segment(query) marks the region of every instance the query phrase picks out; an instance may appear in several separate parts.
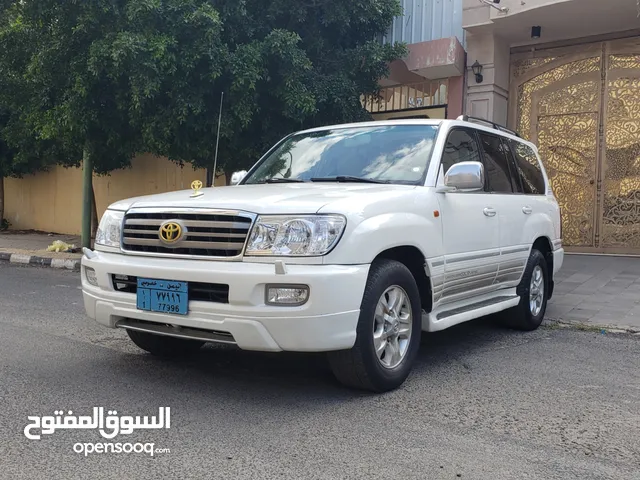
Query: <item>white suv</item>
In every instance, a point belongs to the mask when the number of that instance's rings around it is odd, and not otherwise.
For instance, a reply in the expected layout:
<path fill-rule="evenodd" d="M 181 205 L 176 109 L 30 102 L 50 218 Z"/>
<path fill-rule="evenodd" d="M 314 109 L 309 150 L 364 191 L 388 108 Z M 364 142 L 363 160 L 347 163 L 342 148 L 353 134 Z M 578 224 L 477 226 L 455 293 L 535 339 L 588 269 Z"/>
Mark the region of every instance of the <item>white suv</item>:
<path fill-rule="evenodd" d="M 192 354 L 206 342 L 228 343 L 245 350 L 314 352 L 325 351 L 336 377 L 346 385 L 380 392 L 399 387 L 408 376 L 418 352 L 422 332 L 432 332 L 496 312 L 511 327 L 531 331 L 541 324 L 563 257 L 560 212 L 535 146 L 503 128 L 461 116 L 458 120 L 398 120 L 322 127 L 289 135 L 267 152 L 250 171 L 235 175 L 236 186 L 200 189 L 199 181 L 189 190 L 123 200 L 112 204 L 101 219 L 94 250 L 85 249 L 82 274 L 84 302 L 88 315 L 109 328 L 124 328 L 138 347 L 159 356 Z"/>

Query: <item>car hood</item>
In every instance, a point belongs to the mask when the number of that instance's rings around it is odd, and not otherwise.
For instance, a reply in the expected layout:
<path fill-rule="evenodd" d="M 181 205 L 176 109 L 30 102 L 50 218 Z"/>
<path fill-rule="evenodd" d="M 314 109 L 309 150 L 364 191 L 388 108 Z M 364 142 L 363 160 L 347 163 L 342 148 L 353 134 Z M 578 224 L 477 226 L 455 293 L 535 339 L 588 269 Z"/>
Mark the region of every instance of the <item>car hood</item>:
<path fill-rule="evenodd" d="M 333 213 L 346 213 L 350 210 L 361 213 L 370 203 L 387 202 L 414 190 L 416 186 L 342 183 L 306 183 L 302 184 L 270 184 L 227 186 L 201 189 L 201 196 L 191 198 L 192 190 L 186 190 L 126 199 L 114 203 L 109 208 L 125 211 L 133 207 L 138 208 L 209 208 L 239 210 L 260 214 L 307 214 L 316 213 L 325 207 L 329 208 L 334 205 L 337 209 Z"/>

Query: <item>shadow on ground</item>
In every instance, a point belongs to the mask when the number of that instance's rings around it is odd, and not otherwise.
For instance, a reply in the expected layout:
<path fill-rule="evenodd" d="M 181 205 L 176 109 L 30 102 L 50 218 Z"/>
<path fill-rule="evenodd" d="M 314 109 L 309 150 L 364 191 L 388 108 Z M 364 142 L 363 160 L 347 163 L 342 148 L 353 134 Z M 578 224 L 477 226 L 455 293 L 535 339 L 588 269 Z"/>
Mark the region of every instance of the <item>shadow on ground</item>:
<path fill-rule="evenodd" d="M 325 354 L 271 353 L 243 351 L 235 347 L 208 344 L 196 356 L 182 360 L 167 360 L 158 358 L 142 352 L 138 355 L 125 355 L 121 356 L 123 365 L 105 367 L 112 371 L 119 368 L 122 375 L 130 375 L 132 380 L 140 375 L 139 369 L 157 377 L 154 382 L 169 382 L 174 385 L 177 381 L 186 389 L 206 390 L 213 387 L 218 391 L 239 392 L 243 395 L 287 395 L 297 392 L 297 396 L 305 394 L 338 401 L 370 394 L 342 387 L 334 378 L 329 368 Z M 441 332 L 422 335 L 421 348 L 412 373 L 405 386 L 409 385 L 412 378 L 426 376 L 453 362 L 458 363 L 461 368 L 467 368 L 461 358 L 478 351 L 496 348 L 500 345 L 528 342 L 543 335 L 544 327 L 536 332 L 525 333 L 501 328 L 491 317 L 456 326 Z"/>

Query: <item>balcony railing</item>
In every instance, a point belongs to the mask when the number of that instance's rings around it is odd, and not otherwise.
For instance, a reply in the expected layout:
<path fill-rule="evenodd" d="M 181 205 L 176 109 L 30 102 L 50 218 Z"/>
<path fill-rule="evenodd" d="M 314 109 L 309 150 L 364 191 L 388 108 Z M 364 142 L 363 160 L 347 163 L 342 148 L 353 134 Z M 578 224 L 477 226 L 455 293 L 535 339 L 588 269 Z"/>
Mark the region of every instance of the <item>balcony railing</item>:
<path fill-rule="evenodd" d="M 382 88 L 379 97 L 371 95 L 365 96 L 361 98 L 362 104 L 369 112 L 374 113 L 414 109 L 446 105 L 448 102 L 448 79 L 426 81 L 414 84 Z"/>

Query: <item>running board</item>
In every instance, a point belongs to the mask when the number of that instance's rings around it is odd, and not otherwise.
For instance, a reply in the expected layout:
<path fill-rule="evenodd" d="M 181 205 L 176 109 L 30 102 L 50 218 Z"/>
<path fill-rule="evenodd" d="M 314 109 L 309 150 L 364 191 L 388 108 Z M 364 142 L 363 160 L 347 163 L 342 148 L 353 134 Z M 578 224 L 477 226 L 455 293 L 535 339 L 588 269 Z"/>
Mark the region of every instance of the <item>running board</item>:
<path fill-rule="evenodd" d="M 231 334 L 227 332 L 206 330 L 180 326 L 175 325 L 159 324 L 150 322 L 125 319 L 117 322 L 116 327 L 130 330 L 185 339 L 228 344 L 236 344 L 235 340 Z"/>
<path fill-rule="evenodd" d="M 493 305 L 497 305 L 515 299 L 519 300 L 520 297 L 516 296 L 499 296 L 491 299 L 450 310 L 441 312 L 442 313 L 437 314 L 437 319 L 440 320 L 449 317 L 480 309 L 484 307 L 489 307 Z"/>
<path fill-rule="evenodd" d="M 430 331 L 441 331 L 454 325 L 499 312 L 517 306 L 520 302 L 520 297 L 516 295 L 503 295 L 460 307 L 433 312 L 423 317 L 423 330 Z"/>

